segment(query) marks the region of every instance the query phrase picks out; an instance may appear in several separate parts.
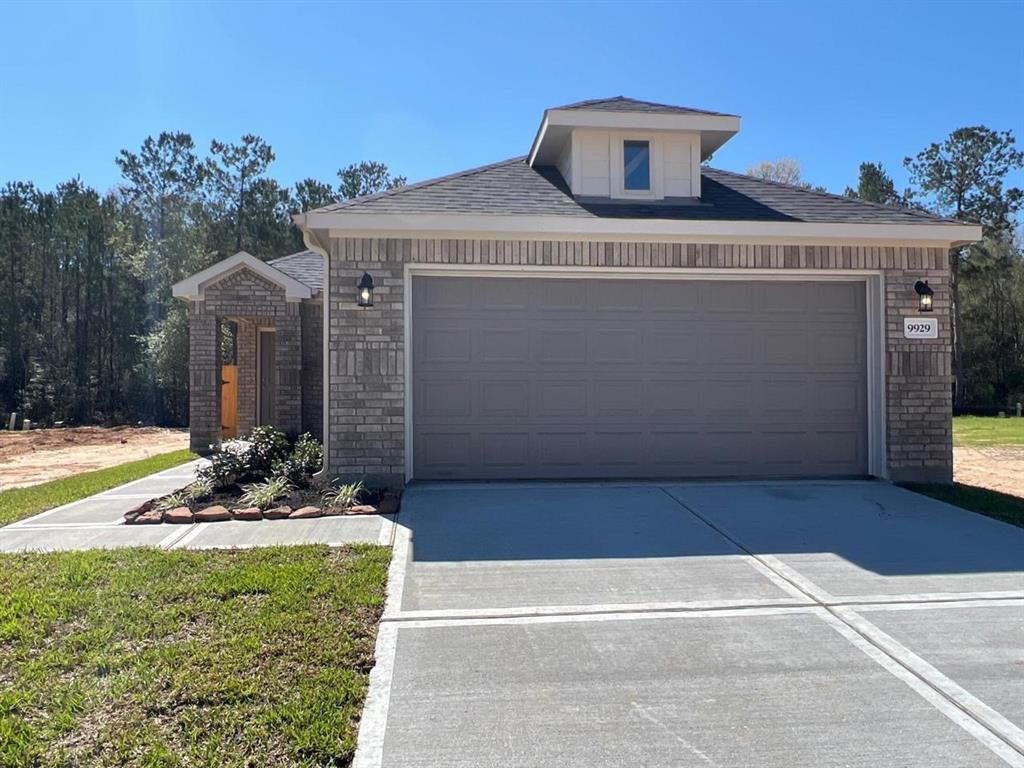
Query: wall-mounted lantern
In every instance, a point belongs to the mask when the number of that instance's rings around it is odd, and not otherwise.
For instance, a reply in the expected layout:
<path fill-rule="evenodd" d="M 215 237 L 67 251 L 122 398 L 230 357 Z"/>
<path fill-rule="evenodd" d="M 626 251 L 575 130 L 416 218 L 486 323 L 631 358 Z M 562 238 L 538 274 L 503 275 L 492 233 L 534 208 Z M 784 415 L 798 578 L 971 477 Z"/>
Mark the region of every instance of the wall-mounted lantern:
<path fill-rule="evenodd" d="M 359 307 L 373 307 L 373 290 L 374 286 L 372 276 L 365 271 L 357 285 L 357 303 Z"/>
<path fill-rule="evenodd" d="M 933 309 L 933 289 L 929 286 L 927 281 L 918 280 L 915 284 L 914 288 L 919 297 L 919 312 L 931 312 Z"/>

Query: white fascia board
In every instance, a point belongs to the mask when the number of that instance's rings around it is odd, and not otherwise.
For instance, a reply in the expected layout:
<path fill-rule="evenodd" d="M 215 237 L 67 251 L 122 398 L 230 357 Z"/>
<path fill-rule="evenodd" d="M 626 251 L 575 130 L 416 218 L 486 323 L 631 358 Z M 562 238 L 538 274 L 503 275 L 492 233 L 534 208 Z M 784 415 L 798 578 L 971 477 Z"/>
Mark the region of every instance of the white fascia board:
<path fill-rule="evenodd" d="M 548 117 L 548 113 L 546 112 L 537 132 L 528 157 L 528 165 L 532 166 L 536 157 L 538 151 L 546 133 L 549 124 Z"/>
<path fill-rule="evenodd" d="M 174 297 L 190 301 L 200 301 L 206 285 L 217 281 L 241 269 L 246 268 L 285 290 L 286 300 L 297 301 L 310 298 L 313 292 L 309 287 L 248 253 L 243 251 L 216 263 L 198 273 L 182 280 L 172 286 L 172 293 Z"/>
<path fill-rule="evenodd" d="M 601 111 L 597 110 L 549 110 L 544 121 L 547 126 L 587 127 L 626 130 L 706 131 L 739 132 L 741 119 L 737 116 L 694 114 L 675 114 Z"/>
<path fill-rule="evenodd" d="M 550 129 L 555 127 L 574 128 L 589 128 L 632 131 L 673 131 L 706 132 L 729 136 L 735 135 L 740 129 L 740 117 L 731 115 L 675 114 L 659 114 L 628 112 L 611 112 L 596 110 L 555 110 L 546 111 L 528 155 L 528 164 L 532 166 Z M 716 142 L 714 148 L 722 145 L 726 139 Z"/>
<path fill-rule="evenodd" d="M 331 238 L 354 237 L 430 237 L 456 238 L 479 237 L 499 239 L 596 239 L 631 241 L 787 243 L 864 243 L 906 245 L 911 242 L 934 247 L 952 247 L 981 240 L 981 227 L 976 225 L 927 223 L 903 224 L 827 223 L 589 218 L 566 216 L 477 215 L 455 214 L 369 214 L 331 212 L 308 214 L 306 225 L 312 228 L 329 230 Z"/>

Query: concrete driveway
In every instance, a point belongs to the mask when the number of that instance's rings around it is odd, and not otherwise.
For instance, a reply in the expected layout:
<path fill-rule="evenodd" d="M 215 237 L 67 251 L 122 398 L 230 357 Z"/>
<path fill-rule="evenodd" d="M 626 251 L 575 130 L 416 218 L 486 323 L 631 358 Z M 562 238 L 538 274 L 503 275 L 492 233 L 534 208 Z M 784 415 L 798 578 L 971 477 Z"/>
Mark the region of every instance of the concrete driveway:
<path fill-rule="evenodd" d="M 606 766 L 920 766 L 976 768 L 1024 762 L 1024 531 L 879 483 L 423 485 L 407 490 L 398 522 L 390 589 L 356 761 L 357 768 L 412 766 L 550 766 L 598 768 Z"/>

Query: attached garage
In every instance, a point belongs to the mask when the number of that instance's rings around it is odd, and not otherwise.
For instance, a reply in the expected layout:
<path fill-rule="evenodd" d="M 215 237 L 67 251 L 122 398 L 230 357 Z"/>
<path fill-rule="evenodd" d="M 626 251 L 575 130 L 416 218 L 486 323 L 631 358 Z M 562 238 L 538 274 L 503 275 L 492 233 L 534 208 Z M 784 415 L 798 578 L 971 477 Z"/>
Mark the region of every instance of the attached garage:
<path fill-rule="evenodd" d="M 413 479 L 635 478 L 640 477 L 834 477 L 868 475 L 868 393 L 867 282 L 859 277 L 734 279 L 721 275 L 627 277 L 505 274 L 412 275 L 408 332 Z"/>

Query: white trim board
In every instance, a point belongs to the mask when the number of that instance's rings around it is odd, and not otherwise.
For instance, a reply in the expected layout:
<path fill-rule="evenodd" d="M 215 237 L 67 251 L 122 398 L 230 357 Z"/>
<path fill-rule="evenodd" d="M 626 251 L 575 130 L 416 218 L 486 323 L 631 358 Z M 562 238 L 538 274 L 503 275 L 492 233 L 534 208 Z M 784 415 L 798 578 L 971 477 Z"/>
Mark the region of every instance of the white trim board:
<path fill-rule="evenodd" d="M 311 298 L 312 290 L 304 284 L 246 252 L 241 251 L 183 280 L 172 286 L 172 296 L 191 301 L 202 301 L 205 287 L 243 269 L 248 269 L 263 278 L 282 288 L 288 301 L 297 301 Z"/>
<path fill-rule="evenodd" d="M 361 213 L 354 208 L 332 212 L 312 212 L 305 215 L 303 229 L 329 230 L 330 238 L 381 238 L 394 237 L 471 239 L 475 238 L 549 240 L 553 239 L 618 240 L 633 242 L 691 242 L 814 245 L 848 244 L 935 247 L 946 248 L 982 239 L 979 225 L 928 222 L 900 224 L 769 222 L 606 218 L 570 216 L 475 214 L 429 214 Z"/>
<path fill-rule="evenodd" d="M 413 427 L 414 423 L 413 392 L 412 280 L 417 276 L 504 277 L 590 278 L 607 279 L 774 281 L 846 282 L 860 280 L 865 284 L 867 399 L 868 472 L 877 478 L 888 479 L 886 431 L 885 372 L 885 309 L 884 271 L 877 270 L 830 269 L 826 270 L 782 269 L 688 268 L 683 272 L 677 269 L 647 268 L 564 267 L 550 266 L 496 265 L 491 266 L 406 263 L 404 267 L 403 325 L 404 407 L 404 476 L 407 483 L 413 480 L 414 454 Z"/>

